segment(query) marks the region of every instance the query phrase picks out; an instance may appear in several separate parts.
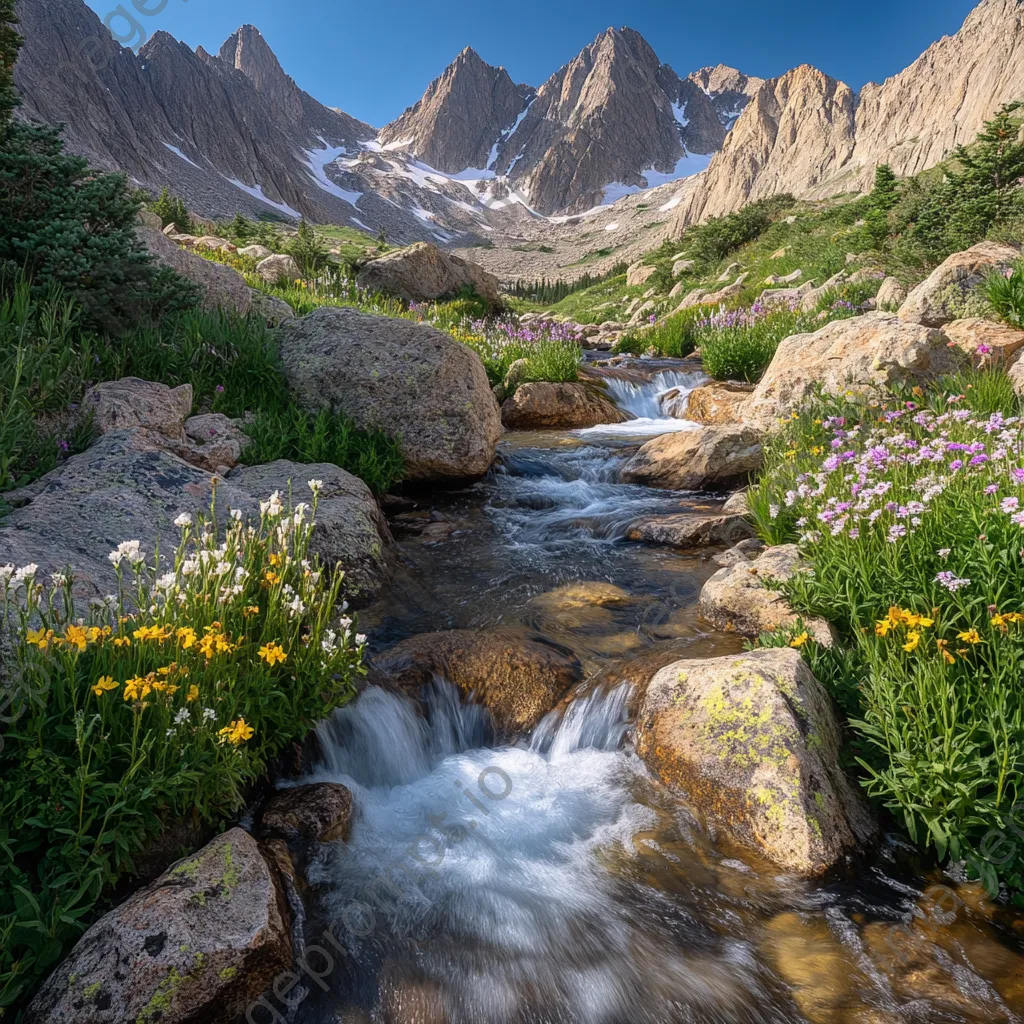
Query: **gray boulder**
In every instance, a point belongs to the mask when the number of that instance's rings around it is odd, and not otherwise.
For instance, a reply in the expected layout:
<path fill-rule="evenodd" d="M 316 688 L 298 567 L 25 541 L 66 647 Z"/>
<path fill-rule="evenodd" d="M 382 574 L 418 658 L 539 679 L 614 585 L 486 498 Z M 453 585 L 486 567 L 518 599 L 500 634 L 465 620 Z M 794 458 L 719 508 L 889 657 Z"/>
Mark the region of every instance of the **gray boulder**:
<path fill-rule="evenodd" d="M 277 331 L 284 371 L 300 402 L 310 409 L 334 407 L 351 418 L 359 427 L 380 429 L 401 439 L 407 477 L 414 480 L 459 480 L 481 476 L 490 468 L 502 430 L 499 411 L 478 354 L 435 328 L 407 320 L 375 316 L 347 308 L 323 307 L 304 317 L 284 322 Z"/>
<path fill-rule="evenodd" d="M 181 248 L 156 228 L 143 225 L 137 228 L 137 236 L 158 263 L 169 267 L 198 286 L 202 296 L 202 306 L 209 310 L 224 309 L 244 315 L 249 313 L 252 302 L 251 290 L 241 275 L 231 267 L 210 261 Z"/>
<path fill-rule="evenodd" d="M 98 384 L 88 390 L 83 398 L 82 409 L 92 413 L 94 426 L 102 435 L 111 431 L 144 427 L 177 439 L 184 439 L 184 423 L 193 406 L 193 390 L 189 383 L 172 389 L 166 385 L 129 377 Z"/>
<path fill-rule="evenodd" d="M 411 302 L 427 301 L 457 295 L 463 288 L 470 288 L 492 305 L 499 303 L 499 280 L 476 264 L 441 250 L 431 243 L 421 242 L 380 257 L 367 264 L 357 275 L 357 285 L 371 292 L 381 292 Z"/>
<path fill-rule="evenodd" d="M 221 836 L 193 856 L 182 861 L 94 924 L 43 986 L 27 1011 L 26 1024 L 119 1024 L 158 1021 L 162 1024 L 226 1024 L 239 1018 L 251 1002 L 259 998 L 278 975 L 292 967 L 291 921 L 279 876 L 263 856 L 256 841 L 238 827 Z"/>
<path fill-rule="evenodd" d="M 291 255 L 274 254 L 263 259 L 256 265 L 256 274 L 269 284 L 276 284 L 280 282 L 292 283 L 302 277 L 301 271 L 297 262 Z"/>
<path fill-rule="evenodd" d="M 345 575 L 345 592 L 349 599 L 360 602 L 373 596 L 389 577 L 393 542 L 388 525 L 372 493 L 363 481 L 333 464 L 301 464 L 280 460 L 269 464 L 239 467 L 228 476 L 229 483 L 257 498 L 264 498 L 277 490 L 283 495 L 292 494 L 295 501 L 311 501 L 307 482 L 316 478 L 323 483 L 318 502 L 315 527 L 310 544 L 311 550 L 328 569 L 340 563 Z"/>
<path fill-rule="evenodd" d="M 941 327 L 963 315 L 959 308 L 990 272 L 1010 270 L 1021 257 L 1019 248 L 1005 243 L 984 241 L 962 252 L 952 254 L 908 295 L 898 314 L 901 320 L 932 327 Z"/>

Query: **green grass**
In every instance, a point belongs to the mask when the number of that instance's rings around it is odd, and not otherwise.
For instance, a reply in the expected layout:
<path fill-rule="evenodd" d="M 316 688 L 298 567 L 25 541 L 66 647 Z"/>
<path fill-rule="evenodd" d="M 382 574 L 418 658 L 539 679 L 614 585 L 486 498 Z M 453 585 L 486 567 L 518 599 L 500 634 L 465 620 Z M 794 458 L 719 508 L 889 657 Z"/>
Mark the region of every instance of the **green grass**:
<path fill-rule="evenodd" d="M 346 418 L 323 411 L 313 413 L 290 405 L 283 408 L 260 408 L 245 429 L 253 441 L 243 452 L 243 463 L 257 465 L 282 459 L 306 464 L 327 463 L 341 466 L 361 478 L 376 494 L 384 493 L 403 476 L 403 460 L 400 442 L 381 431 L 362 431 L 355 428 Z"/>
<path fill-rule="evenodd" d="M 304 433 L 297 427 L 302 417 L 284 381 L 274 336 L 259 319 L 199 310 L 166 318 L 159 326 L 140 328 L 125 337 L 114 338 L 83 329 L 77 308 L 58 294 L 43 302 L 32 301 L 24 283 L 0 304 L 0 370 L 6 383 L 0 405 L 0 492 L 25 484 L 60 464 L 61 460 L 87 446 L 93 434 L 89 422 L 76 413 L 77 404 L 91 383 L 131 376 L 174 386 L 188 383 L 193 387 L 195 411 L 213 411 L 237 418 L 249 412 L 294 424 L 281 446 L 297 461 L 324 461 L 321 441 L 306 449 L 301 441 L 322 436 L 315 429 Z M 368 473 L 367 484 L 380 493 L 396 483 L 400 469 L 394 457 L 394 443 L 378 434 L 356 431 L 341 414 L 333 416 L 328 436 L 339 466 L 358 475 L 361 469 Z"/>

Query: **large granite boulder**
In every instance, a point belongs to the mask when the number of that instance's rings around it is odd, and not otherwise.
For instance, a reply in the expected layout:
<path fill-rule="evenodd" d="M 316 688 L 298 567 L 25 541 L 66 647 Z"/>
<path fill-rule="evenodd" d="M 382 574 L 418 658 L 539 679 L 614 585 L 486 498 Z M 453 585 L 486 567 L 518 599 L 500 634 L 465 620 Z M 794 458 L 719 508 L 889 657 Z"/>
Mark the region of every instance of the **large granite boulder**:
<path fill-rule="evenodd" d="M 797 651 L 786 648 L 757 650 L 740 656 L 679 661 L 659 671 L 649 683 L 637 722 L 637 751 L 656 775 L 687 798 L 690 804 L 709 824 L 789 872 L 812 876 L 827 871 L 874 836 L 874 825 L 865 804 L 840 767 L 841 733 L 828 695 Z"/>
<path fill-rule="evenodd" d="M 754 640 L 763 633 L 795 628 L 800 621 L 816 642 L 830 647 L 834 641 L 832 628 L 825 620 L 811 617 L 800 618 L 776 585 L 787 581 L 802 568 L 799 551 L 795 544 L 768 548 L 753 562 L 744 560 L 721 569 L 707 581 L 701 591 L 699 609 L 702 617 L 718 629 L 735 631 Z"/>
<path fill-rule="evenodd" d="M 514 634 L 455 630 L 411 637 L 380 655 L 373 662 L 373 670 L 394 683 L 415 692 L 436 677 L 442 677 L 456 686 L 467 699 L 471 697 L 490 710 L 495 726 L 506 736 L 530 732 L 545 714 L 553 708 L 568 690 L 582 678 L 582 669 L 577 661 L 552 646 Z"/>
<path fill-rule="evenodd" d="M 899 319 L 931 327 L 941 327 L 958 317 L 956 306 L 961 305 L 989 274 L 1009 270 L 1022 257 L 1019 248 L 1002 242 L 984 241 L 962 252 L 954 253 L 930 274 L 928 278 L 912 290 L 899 310 Z"/>
<path fill-rule="evenodd" d="M 759 469 L 763 462 L 762 433 L 746 425 L 720 425 L 662 435 L 644 444 L 621 471 L 622 481 L 655 487 L 689 491 L 730 490 L 745 483 L 750 474 Z"/>
<path fill-rule="evenodd" d="M 178 863 L 150 885 L 136 893 L 93 925 L 43 986 L 27 1011 L 26 1024 L 151 1024 L 228 1024 L 240 1018 L 252 1001 L 259 998 L 277 976 L 292 967 L 291 919 L 278 875 L 263 856 L 258 843 L 238 827 L 221 836 L 193 856 Z"/>
<path fill-rule="evenodd" d="M 300 268 L 296 260 L 291 255 L 275 254 L 264 258 L 256 265 L 256 274 L 263 280 L 270 284 L 276 284 L 282 282 L 291 284 L 302 277 Z"/>
<path fill-rule="evenodd" d="M 344 591 L 349 599 L 359 603 L 372 597 L 389 578 L 393 542 L 385 517 L 372 493 L 363 481 L 333 464 L 301 464 L 281 460 L 268 464 L 240 467 L 227 477 L 231 484 L 256 497 L 269 495 L 277 491 L 284 495 L 292 493 L 296 502 L 311 500 L 308 485 L 309 480 L 320 480 L 322 484 L 317 505 L 316 524 L 310 543 L 310 549 L 328 569 L 340 563 L 345 575 Z"/>
<path fill-rule="evenodd" d="M 498 305 L 499 297 L 499 280 L 478 265 L 443 251 L 431 243 L 420 242 L 377 258 L 365 265 L 357 276 L 357 284 L 367 291 L 385 293 L 410 302 L 420 302 L 454 296 L 467 287 L 492 305 Z"/>
<path fill-rule="evenodd" d="M 14 508 L 0 523 L 0 550 L 15 564 L 37 563 L 46 574 L 73 567 L 76 596 L 84 601 L 117 592 L 117 581 L 107 555 L 124 540 L 138 540 L 151 556 L 158 540 L 165 557 L 175 549 L 180 533 L 173 520 L 181 513 L 204 513 L 210 508 L 212 473 L 167 451 L 168 440 L 150 430 L 110 431 L 88 449 L 26 487 L 4 496 Z M 382 565 L 391 538 L 365 485 L 334 466 L 275 463 L 270 466 L 241 469 L 238 477 L 217 480 L 217 507 L 223 515 L 230 506 L 258 520 L 260 502 L 277 488 L 287 494 L 287 481 L 292 481 L 296 501 L 310 501 L 307 480 L 324 479 L 322 502 L 313 544 L 331 567 L 340 559 L 347 569 L 346 586 L 353 587 L 353 596 L 367 596 L 383 578 Z"/>
<path fill-rule="evenodd" d="M 952 321 L 943 327 L 943 333 L 963 351 L 990 365 L 1009 366 L 1024 348 L 1024 331 L 1005 324 L 977 317 Z"/>
<path fill-rule="evenodd" d="M 633 417 L 621 410 L 597 388 L 578 383 L 533 382 L 520 385 L 513 396 L 501 405 L 502 424 L 509 430 L 535 430 L 582 429 L 604 424 L 622 423 Z"/>
<path fill-rule="evenodd" d="M 742 409 L 753 391 L 753 386 L 739 383 L 712 381 L 707 384 L 696 387 L 689 394 L 686 406 L 686 418 L 705 425 L 717 425 L 729 423 L 739 423 L 743 421 Z"/>
<path fill-rule="evenodd" d="M 406 478 L 419 481 L 460 480 L 484 475 L 491 465 L 502 429 L 498 407 L 490 388 L 482 361 L 475 352 L 429 325 L 367 314 L 350 308 L 322 307 L 309 315 L 282 323 L 277 334 L 285 374 L 301 403 L 310 409 L 335 408 L 364 429 L 380 429 L 401 439 Z"/>
<path fill-rule="evenodd" d="M 828 393 L 836 394 L 851 390 L 866 393 L 897 383 L 922 383 L 958 368 L 964 360 L 963 354 L 949 348 L 948 339 L 940 331 L 905 321 L 891 314 L 870 313 L 863 316 L 832 322 L 814 333 L 793 335 L 782 341 L 770 365 L 744 408 L 744 422 L 767 431 L 803 404 L 819 386 Z"/>
<path fill-rule="evenodd" d="M 896 277 L 886 277 L 882 282 L 875 297 L 877 308 L 886 312 L 898 310 L 907 299 L 907 290 Z"/>
<path fill-rule="evenodd" d="M 241 274 L 228 266 L 207 260 L 182 248 L 156 228 L 142 225 L 136 229 L 137 236 L 158 263 L 169 267 L 198 286 L 202 295 L 204 308 L 212 310 L 223 309 L 245 315 L 249 313 L 252 303 L 252 293 Z"/>
<path fill-rule="evenodd" d="M 631 265 L 627 268 L 627 285 L 631 287 L 637 287 L 646 283 L 657 271 L 657 267 L 644 264 L 641 260 Z"/>
<path fill-rule="evenodd" d="M 189 383 L 172 389 L 166 385 L 130 377 L 98 384 L 89 389 L 83 397 L 82 406 L 84 411 L 91 412 L 94 426 L 100 434 L 139 427 L 154 430 L 170 438 L 185 439 L 184 424 L 191 411 L 193 403 L 193 389 Z"/>

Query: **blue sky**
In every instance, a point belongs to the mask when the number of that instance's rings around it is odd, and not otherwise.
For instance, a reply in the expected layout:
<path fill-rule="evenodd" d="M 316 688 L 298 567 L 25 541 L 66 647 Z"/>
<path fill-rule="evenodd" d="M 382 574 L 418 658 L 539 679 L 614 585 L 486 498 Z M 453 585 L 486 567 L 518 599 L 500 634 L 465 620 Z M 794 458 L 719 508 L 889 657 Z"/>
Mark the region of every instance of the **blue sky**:
<path fill-rule="evenodd" d="M 648 0 L 644 3 L 615 0 L 519 0 L 514 4 L 445 0 L 442 4 L 413 0 L 377 0 L 355 3 L 319 0 L 167 0 L 164 9 L 140 20 L 150 33 L 162 28 L 193 47 L 200 44 L 214 52 L 235 28 L 248 21 L 260 29 L 291 76 L 319 100 L 380 127 L 412 103 L 461 49 L 470 44 L 490 63 L 505 66 L 515 80 L 538 85 L 608 26 L 630 25 L 644 35 L 662 59 L 682 75 L 706 64 L 727 63 L 755 76 L 770 77 L 801 63 L 810 63 L 857 88 L 901 70 L 941 35 L 956 32 L 975 0 L 858 0 L 857 4 L 814 0 L 794 0 L 773 4 L 758 0 L 733 0 L 728 5 L 688 0 Z M 121 0 L 86 0 L 101 17 L 116 8 Z M 156 10 L 161 0 L 138 1 L 143 6 Z"/>

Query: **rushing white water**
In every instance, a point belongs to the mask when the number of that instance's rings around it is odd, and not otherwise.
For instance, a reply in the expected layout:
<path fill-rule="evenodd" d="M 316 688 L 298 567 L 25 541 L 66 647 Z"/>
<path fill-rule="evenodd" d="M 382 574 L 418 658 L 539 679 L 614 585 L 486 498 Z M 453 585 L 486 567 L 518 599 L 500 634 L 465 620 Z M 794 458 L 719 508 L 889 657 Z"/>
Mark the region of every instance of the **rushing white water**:
<path fill-rule="evenodd" d="M 357 816 L 348 844 L 337 844 L 310 872 L 310 881 L 325 890 L 318 927 L 329 923 L 350 954 L 345 996 L 388 1021 L 387 1001 L 408 999 L 408 986 L 438 992 L 449 1024 L 515 1024 L 526 1020 L 556 1024 L 664 1024 L 669 1021 L 780 1022 L 788 1019 L 757 1000 L 758 973 L 752 951 L 743 940 L 724 939 L 650 888 L 639 897 L 611 867 L 615 861 L 634 856 L 636 836 L 654 827 L 657 815 L 632 796 L 645 775 L 639 760 L 622 746 L 627 729 L 627 687 L 578 701 L 562 719 L 550 714 L 527 744 L 487 748 L 487 716 L 476 707 L 460 705 L 451 686 L 439 680 L 427 695 L 424 718 L 408 699 L 373 688 L 320 728 L 326 760 L 317 778 L 342 782 L 352 789 Z M 327 1010 L 306 1020 L 334 1020 Z"/>
<path fill-rule="evenodd" d="M 678 391 L 677 408 L 682 408 L 688 395 L 694 388 L 707 381 L 707 376 L 701 372 L 662 371 L 649 382 L 641 383 L 609 377 L 606 382 L 609 394 L 617 406 L 624 411 L 633 414 L 634 419 L 621 424 L 607 424 L 579 431 L 585 434 L 617 434 L 636 436 L 698 429 L 699 425 L 683 418 L 669 414 L 662 405 L 664 397 L 671 392 Z"/>

